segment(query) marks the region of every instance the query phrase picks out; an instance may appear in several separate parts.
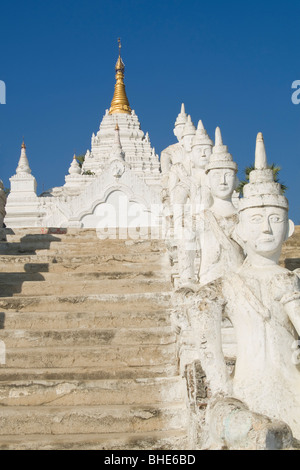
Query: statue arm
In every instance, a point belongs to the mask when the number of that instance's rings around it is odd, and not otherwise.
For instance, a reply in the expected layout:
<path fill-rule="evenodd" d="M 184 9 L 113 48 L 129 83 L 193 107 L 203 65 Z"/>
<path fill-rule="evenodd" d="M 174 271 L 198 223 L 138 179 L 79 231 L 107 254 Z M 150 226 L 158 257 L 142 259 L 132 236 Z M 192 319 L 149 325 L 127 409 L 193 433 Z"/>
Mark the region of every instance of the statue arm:
<path fill-rule="evenodd" d="M 172 164 L 171 157 L 169 153 L 170 152 L 164 151 L 161 154 L 160 165 L 161 163 L 162 180 L 161 182 L 164 189 L 166 191 L 169 183 L 169 176 Z"/>
<path fill-rule="evenodd" d="M 282 302 L 284 306 L 285 311 L 294 327 L 300 337 L 300 292 L 296 292 L 291 296 L 290 294 L 288 299 L 282 299 L 281 303 Z"/>
<path fill-rule="evenodd" d="M 161 166 L 161 170 L 163 174 L 169 172 L 171 167 L 171 157 L 169 153 L 165 151 L 164 150 L 161 154 L 161 160 L 160 158 Z"/>
<path fill-rule="evenodd" d="M 171 171 L 169 175 L 169 181 L 168 179 L 169 189 L 171 193 L 174 191 L 174 190 L 179 181 L 179 179 L 177 173 L 173 171 Z"/>

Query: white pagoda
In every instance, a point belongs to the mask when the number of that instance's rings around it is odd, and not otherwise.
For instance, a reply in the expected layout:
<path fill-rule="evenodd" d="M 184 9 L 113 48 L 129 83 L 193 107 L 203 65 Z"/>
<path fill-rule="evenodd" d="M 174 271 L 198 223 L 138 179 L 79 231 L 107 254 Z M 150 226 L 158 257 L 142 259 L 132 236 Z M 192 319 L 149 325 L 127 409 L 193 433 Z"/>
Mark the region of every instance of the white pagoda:
<path fill-rule="evenodd" d="M 146 226 L 157 225 L 156 216 L 160 204 L 161 176 L 159 158 L 150 142 L 149 134 L 142 131 L 137 115 L 130 107 L 124 84 L 124 75 L 125 67 L 121 57 L 121 45 L 119 40 L 119 55 L 116 65 L 116 84 L 110 109 L 106 111 L 96 135 L 93 133 L 91 141 L 91 149 L 87 150 L 82 166 L 74 156 L 63 186 L 50 189 L 40 196 L 36 194 L 36 181 L 31 171 L 26 153 L 26 145 L 22 144 L 20 160 L 15 175 L 10 178 L 11 190 L 7 199 L 5 223 L 7 227 L 78 227 L 95 228 L 99 227 Z"/>

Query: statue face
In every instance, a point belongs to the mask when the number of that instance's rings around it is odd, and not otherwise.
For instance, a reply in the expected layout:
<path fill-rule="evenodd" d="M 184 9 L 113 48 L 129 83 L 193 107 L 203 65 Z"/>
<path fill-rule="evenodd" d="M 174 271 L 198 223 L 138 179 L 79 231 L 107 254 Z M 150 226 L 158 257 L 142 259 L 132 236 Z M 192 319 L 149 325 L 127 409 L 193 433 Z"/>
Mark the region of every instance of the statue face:
<path fill-rule="evenodd" d="M 191 152 L 192 148 L 191 144 L 192 146 L 193 135 L 185 135 L 183 138 L 183 143 L 184 147 L 187 152 Z"/>
<path fill-rule="evenodd" d="M 273 206 L 264 206 L 266 207 L 249 208 L 242 211 L 240 221 L 243 237 L 246 244 L 246 249 L 248 256 L 254 253 L 261 255 L 268 258 L 272 258 L 276 254 L 280 253 L 283 242 L 286 240 L 289 227 L 288 216 L 287 212 L 285 209 Z"/>
<path fill-rule="evenodd" d="M 185 125 L 183 124 L 179 124 L 175 126 L 173 132 L 179 142 L 182 138 L 182 136 L 183 130 Z"/>
<path fill-rule="evenodd" d="M 208 163 L 209 157 L 211 154 L 211 147 L 207 145 L 196 145 L 192 147 L 193 160 L 196 168 L 197 167 L 202 168 Z"/>
<path fill-rule="evenodd" d="M 209 185 L 211 190 L 212 196 L 221 199 L 225 200 L 230 199 L 232 195 L 235 188 L 236 182 L 236 174 L 234 170 L 230 169 L 221 168 L 219 169 L 213 169 L 208 172 Z"/>

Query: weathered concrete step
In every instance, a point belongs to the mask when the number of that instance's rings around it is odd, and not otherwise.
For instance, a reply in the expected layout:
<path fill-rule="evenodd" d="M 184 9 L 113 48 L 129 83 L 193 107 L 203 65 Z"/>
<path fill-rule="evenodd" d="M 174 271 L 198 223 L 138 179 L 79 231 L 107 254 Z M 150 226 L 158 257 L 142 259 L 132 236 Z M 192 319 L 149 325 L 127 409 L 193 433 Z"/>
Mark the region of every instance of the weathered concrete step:
<path fill-rule="evenodd" d="M 113 280 L 105 279 L 95 281 L 85 280 L 64 281 L 62 275 L 60 282 L 40 281 L 31 281 L 20 283 L 4 283 L 0 284 L 0 296 L 36 296 L 40 295 L 44 296 L 63 295 L 72 295 L 80 293 L 85 294 L 95 294 L 99 293 L 106 294 L 136 293 L 151 292 L 159 292 L 171 289 L 171 282 L 158 279 L 117 279 Z"/>
<path fill-rule="evenodd" d="M 30 348 L 34 347 L 39 348 L 67 346 L 95 346 L 110 345 L 114 347 L 124 345 L 165 345 L 174 343 L 176 339 L 175 334 L 169 326 L 164 327 L 138 328 L 88 329 L 47 330 L 42 331 L 20 330 L 0 330 L 0 340 L 4 341 L 7 349 L 12 348 Z"/>
<path fill-rule="evenodd" d="M 156 238 L 157 231 L 153 229 L 146 232 L 144 229 L 139 238 L 136 232 L 127 229 L 111 230 L 105 233 L 101 230 L 93 229 L 53 229 L 55 230 L 40 228 L 29 228 L 27 229 L 6 229 L 5 233 L 7 242 L 12 243 L 36 241 L 60 242 L 61 241 L 73 243 L 81 243 L 93 241 L 101 241 L 102 243 L 123 244 L 126 242 L 143 243 L 150 243 L 156 245 L 164 244 L 164 240 Z"/>
<path fill-rule="evenodd" d="M 90 263 L 67 262 L 52 262 L 48 263 L 40 262 L 19 262 L 19 258 L 15 260 L 12 260 L 13 257 L 6 256 L 4 262 L 0 263 L 0 273 L 7 274 L 15 273 L 22 274 L 26 273 L 32 275 L 38 273 L 62 273 L 68 273 L 78 275 L 82 273 L 93 276 L 101 275 L 106 276 L 120 276 L 133 275 L 137 273 L 142 273 L 145 275 L 152 272 L 157 276 L 170 276 L 170 270 L 169 266 L 163 266 L 160 259 L 151 260 L 143 258 L 142 262 L 131 262 L 121 257 L 108 259 L 104 262 L 95 263 L 95 259 L 90 259 Z"/>
<path fill-rule="evenodd" d="M 93 252 L 100 254 L 104 252 L 123 254 L 129 254 L 137 250 L 141 253 L 162 252 L 167 250 L 163 242 L 144 241 L 122 240 L 89 240 L 82 242 L 81 240 L 67 241 L 61 240 L 59 239 L 51 241 L 39 239 L 32 238 L 25 241 L 12 243 L 6 242 L 0 242 L 0 254 L 25 253 L 31 253 L 56 252 L 58 253 L 67 251 L 71 253 L 76 252 Z"/>
<path fill-rule="evenodd" d="M 23 434 L 68 434 L 89 433 L 140 432 L 158 431 L 174 429 L 181 429 L 185 424 L 185 406 L 182 404 L 168 404 L 156 406 L 151 404 L 141 406 L 114 405 L 113 407 L 104 406 L 62 407 L 43 407 L 39 406 L 35 407 L 22 406 L 18 407 L 2 407 L 0 417 L 0 435 Z"/>
<path fill-rule="evenodd" d="M 133 379 L 167 377 L 172 377 L 178 375 L 178 364 L 173 362 L 171 363 L 139 367 L 141 366 L 131 366 L 113 367 L 98 364 L 93 367 L 81 367 L 57 368 L 53 367 L 47 368 L 42 368 L 36 367 L 31 369 L 23 367 L 18 369 L 13 367 L 0 366 L 0 380 L 8 382 L 18 381 L 51 380 L 96 380 L 119 379 Z"/>
<path fill-rule="evenodd" d="M 152 307 L 154 310 L 158 307 L 170 307 L 171 291 L 161 292 L 136 293 L 118 294 L 105 294 L 58 296 L 54 295 L 50 296 L 6 297 L 0 297 L 0 311 L 25 311 L 30 312 L 34 311 L 57 312 L 69 310 L 72 308 L 72 312 L 82 312 L 83 307 L 87 311 L 111 311 L 134 312 L 148 310 Z"/>
<path fill-rule="evenodd" d="M 90 249 L 92 246 L 104 249 L 105 250 L 116 251 L 120 252 L 125 251 L 129 252 L 134 249 L 138 248 L 141 252 L 160 251 L 165 251 L 166 246 L 164 241 L 150 240 L 126 240 L 122 239 L 110 240 L 104 240 L 96 238 L 94 239 L 68 239 L 52 237 L 47 239 L 47 237 L 38 237 L 34 236 L 20 241 L 11 241 L 9 240 L 0 242 L 0 247 L 1 251 L 10 250 L 22 251 L 24 250 L 33 251 L 43 249 L 62 249 L 62 248 L 70 250 L 77 249 Z"/>
<path fill-rule="evenodd" d="M 25 266 L 25 270 L 31 269 L 31 265 L 38 264 L 44 264 L 44 272 L 49 265 L 54 264 L 66 264 L 74 269 L 80 265 L 84 265 L 99 266 L 104 265 L 108 266 L 111 264 L 129 266 L 136 264 L 141 264 L 146 267 L 149 263 L 158 265 L 165 269 L 169 269 L 168 259 L 168 255 L 159 252 L 141 253 L 137 250 L 129 254 L 127 253 L 121 254 L 107 251 L 106 253 L 102 251 L 100 255 L 92 251 L 88 253 L 83 253 L 71 254 L 67 251 L 63 251 L 61 254 L 56 251 L 50 253 L 48 249 L 44 254 L 12 254 L 0 255 L 0 262 L 1 272 L 8 270 L 11 265 L 18 264 L 22 264 Z"/>
<path fill-rule="evenodd" d="M 92 434 L 50 435 L 26 435 L 0 436 L 0 450 L 142 450 L 181 450 L 188 449 L 187 431 L 184 429 L 167 430 L 144 433 L 128 433 Z"/>
<path fill-rule="evenodd" d="M 100 365 L 107 367 L 117 368 L 126 367 L 140 367 L 171 363 L 175 361 L 176 355 L 175 344 L 168 344 L 166 345 L 136 345 L 128 346 L 124 345 L 88 347 L 90 346 L 74 347 L 36 348 L 6 348 L 6 367 L 15 368 L 42 368 L 75 367 L 96 367 Z"/>
<path fill-rule="evenodd" d="M 103 271 L 75 272 L 70 271 L 62 273 L 36 272 L 37 273 L 17 272 L 14 273 L 10 272 L 0 273 L 0 290 L 4 284 L 20 285 L 26 282 L 35 282 L 37 281 L 53 283 L 68 282 L 75 282 L 105 280 L 113 281 L 117 280 L 117 281 L 126 279 L 131 280 L 168 280 L 168 274 L 163 272 L 150 270 L 148 265 L 148 270 L 143 269 L 139 270 L 123 271 Z"/>
<path fill-rule="evenodd" d="M 184 399 L 184 380 L 180 377 L 162 377 L 164 378 L 125 379 L 82 381 L 65 381 L 59 380 L 53 381 L 41 380 L 0 382 L 0 405 L 11 406 L 35 406 L 39 405 L 48 406 L 57 406 L 110 405 L 128 405 L 133 404 L 142 406 L 145 402 L 155 404 L 165 402 L 182 402 Z"/>
<path fill-rule="evenodd" d="M 170 325 L 170 312 L 166 307 L 151 309 L 146 305 L 140 310 L 124 311 L 119 305 L 119 311 L 115 309 L 111 311 L 107 310 L 102 310 L 94 312 L 89 310 L 85 312 L 81 311 L 56 312 L 54 304 L 51 312 L 28 312 L 24 311 L 16 312 L 0 312 L 0 336 L 2 329 L 28 329 L 32 331 L 60 329 L 60 330 L 69 329 L 116 328 L 136 328 L 134 327 L 146 328 L 166 326 Z"/>
<path fill-rule="evenodd" d="M 35 248 L 35 250 L 21 249 L 16 250 L 11 247 L 7 250 L 0 246 L 0 253 L 1 261 L 5 261 L 4 258 L 11 257 L 17 258 L 22 256 L 27 257 L 37 257 L 35 259 L 61 260 L 75 260 L 79 258 L 84 259 L 95 259 L 95 256 L 99 261 L 103 261 L 113 259 L 113 257 L 122 258 L 131 262 L 146 260 L 155 260 L 160 259 L 162 260 L 167 259 L 167 254 L 160 251 L 140 251 L 137 246 L 134 250 L 105 250 L 100 247 L 92 247 L 83 249 L 80 245 L 76 247 L 78 248 L 70 249 L 67 247 L 60 246 L 60 248 L 39 249 Z"/>

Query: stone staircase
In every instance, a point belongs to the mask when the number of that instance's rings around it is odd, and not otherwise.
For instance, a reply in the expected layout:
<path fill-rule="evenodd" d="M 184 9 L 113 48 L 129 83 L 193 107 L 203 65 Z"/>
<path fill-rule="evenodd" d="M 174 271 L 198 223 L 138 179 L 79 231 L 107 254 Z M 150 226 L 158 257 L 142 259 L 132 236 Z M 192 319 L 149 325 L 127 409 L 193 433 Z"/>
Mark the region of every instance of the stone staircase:
<path fill-rule="evenodd" d="M 187 448 L 185 385 L 178 371 L 175 338 L 170 322 L 171 295 L 170 270 L 164 242 L 156 240 L 100 240 L 93 229 L 80 230 L 72 229 L 58 231 L 35 229 L 7 229 L 7 242 L 0 243 L 0 344 L 0 368 L 0 449 L 183 449 Z"/>

